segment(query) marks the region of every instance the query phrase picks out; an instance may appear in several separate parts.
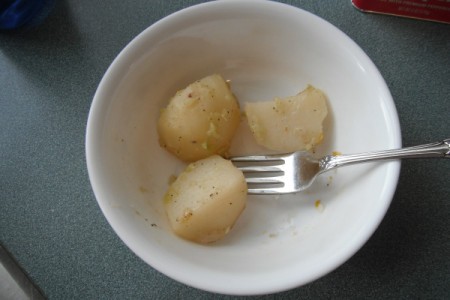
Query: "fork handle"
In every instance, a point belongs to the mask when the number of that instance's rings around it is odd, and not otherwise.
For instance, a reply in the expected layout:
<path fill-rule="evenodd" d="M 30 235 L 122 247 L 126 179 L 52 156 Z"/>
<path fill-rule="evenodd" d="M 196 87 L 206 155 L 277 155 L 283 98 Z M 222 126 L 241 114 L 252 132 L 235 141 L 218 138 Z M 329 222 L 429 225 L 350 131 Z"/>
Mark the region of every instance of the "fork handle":
<path fill-rule="evenodd" d="M 398 149 L 370 152 L 358 154 L 340 155 L 336 156 L 328 155 L 319 160 L 320 168 L 322 172 L 327 171 L 342 166 L 359 163 L 380 160 L 411 158 L 450 158 L 450 139 L 442 140 L 444 141 L 421 145 Z"/>

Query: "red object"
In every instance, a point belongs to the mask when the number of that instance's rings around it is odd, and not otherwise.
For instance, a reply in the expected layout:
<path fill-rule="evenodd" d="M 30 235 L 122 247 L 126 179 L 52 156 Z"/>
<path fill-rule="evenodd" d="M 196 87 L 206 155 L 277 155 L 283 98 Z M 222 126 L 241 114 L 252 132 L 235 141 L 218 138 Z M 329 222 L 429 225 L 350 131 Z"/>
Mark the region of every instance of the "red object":
<path fill-rule="evenodd" d="M 450 0 L 351 0 L 355 7 L 365 12 L 370 12 L 379 13 L 412 18 L 446 23 L 450 23 Z"/>

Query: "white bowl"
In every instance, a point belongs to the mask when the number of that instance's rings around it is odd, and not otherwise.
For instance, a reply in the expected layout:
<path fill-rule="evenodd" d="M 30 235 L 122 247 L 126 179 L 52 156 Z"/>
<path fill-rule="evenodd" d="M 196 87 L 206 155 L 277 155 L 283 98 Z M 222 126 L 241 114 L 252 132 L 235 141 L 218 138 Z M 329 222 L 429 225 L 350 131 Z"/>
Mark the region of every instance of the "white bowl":
<path fill-rule="evenodd" d="M 185 166 L 159 146 L 155 126 L 160 110 L 177 90 L 206 75 L 218 73 L 231 80 L 233 89 L 240 102 L 270 99 L 275 96 L 294 95 L 310 84 L 323 90 L 328 96 L 330 115 L 327 120 L 325 142 L 318 151 L 324 153 L 335 151 L 350 153 L 400 147 L 401 141 L 398 118 L 390 92 L 376 67 L 360 48 L 343 33 L 325 21 L 303 10 L 279 3 L 264 1 L 231 1 L 205 3 L 182 10 L 155 23 L 130 42 L 109 67 L 100 84 L 94 98 L 88 120 L 86 144 L 88 172 L 98 203 L 111 226 L 129 248 L 151 266 L 170 277 L 185 284 L 213 292 L 242 295 L 272 293 L 306 284 L 330 272 L 346 261 L 368 240 L 383 218 L 395 191 L 400 166 L 399 162 L 374 163 L 344 168 L 323 176 L 307 192 L 286 196 L 249 196 L 247 207 L 228 237 L 212 245 L 198 245 L 179 238 L 171 232 L 162 204 L 162 199 L 170 176 L 178 173 Z M 233 146 L 233 153 L 261 152 L 245 129 L 245 123 Z M 315 208 L 315 200 L 320 200 L 322 205 Z"/>

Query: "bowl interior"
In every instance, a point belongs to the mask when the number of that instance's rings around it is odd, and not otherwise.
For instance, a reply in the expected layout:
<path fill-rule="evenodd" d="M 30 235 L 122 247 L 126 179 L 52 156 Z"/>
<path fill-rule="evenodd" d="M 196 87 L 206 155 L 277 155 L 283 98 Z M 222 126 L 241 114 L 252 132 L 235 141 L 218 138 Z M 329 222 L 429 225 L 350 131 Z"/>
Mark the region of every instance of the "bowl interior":
<path fill-rule="evenodd" d="M 185 165 L 159 147 L 156 124 L 159 112 L 175 92 L 190 83 L 209 74 L 218 73 L 231 80 L 232 89 L 240 102 L 269 100 L 276 96 L 289 96 L 297 93 L 311 84 L 327 93 L 330 112 L 325 125 L 325 141 L 317 150 L 318 155 L 337 151 L 349 153 L 400 147 L 400 133 L 397 115 L 390 93 L 375 66 L 357 45 L 333 26 L 310 13 L 282 4 L 265 1 L 220 1 L 195 6 L 176 13 L 156 23 L 135 38 L 120 54 L 107 71 L 96 93 L 89 116 L 87 138 L 87 159 L 90 178 L 97 200 L 108 221 L 123 241 L 147 263 L 176 280 L 206 290 L 230 294 L 258 294 L 280 291 L 307 283 L 325 274 L 340 265 L 361 247 L 377 227 L 390 203 L 398 178 L 399 162 L 360 165 L 341 169 L 320 177 L 310 190 L 298 194 L 283 196 L 249 196 L 247 207 L 230 234 L 224 239 L 212 245 L 198 245 L 178 238 L 171 231 L 161 202 L 171 175 L 177 175 Z M 232 154 L 260 153 L 264 150 L 257 146 L 250 135 L 246 123 L 242 123 L 231 150 Z M 316 200 L 320 200 L 322 206 L 315 207 Z"/>

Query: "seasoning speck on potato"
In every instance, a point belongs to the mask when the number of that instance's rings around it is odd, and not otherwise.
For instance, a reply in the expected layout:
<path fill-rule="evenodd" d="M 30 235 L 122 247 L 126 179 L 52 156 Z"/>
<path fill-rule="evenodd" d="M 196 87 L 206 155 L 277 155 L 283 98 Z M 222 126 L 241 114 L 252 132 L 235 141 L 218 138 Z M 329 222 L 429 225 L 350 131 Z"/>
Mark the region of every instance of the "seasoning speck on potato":
<path fill-rule="evenodd" d="M 214 74 L 194 82 L 182 90 L 178 91 L 170 101 L 166 108 L 162 109 L 157 126 L 160 144 L 163 147 L 183 161 L 192 162 L 209 156 L 214 154 L 225 155 L 230 146 L 232 138 L 240 122 L 240 110 L 238 102 L 230 89 L 229 84 L 225 81 L 221 75 Z"/>
<path fill-rule="evenodd" d="M 214 155 L 190 164 L 184 170 L 169 187 L 164 197 L 164 206 L 172 229 L 179 237 L 199 243 L 211 243 L 224 237 L 231 229 L 246 206 L 247 192 L 247 185 L 243 173 L 229 161 L 217 155 Z"/>

